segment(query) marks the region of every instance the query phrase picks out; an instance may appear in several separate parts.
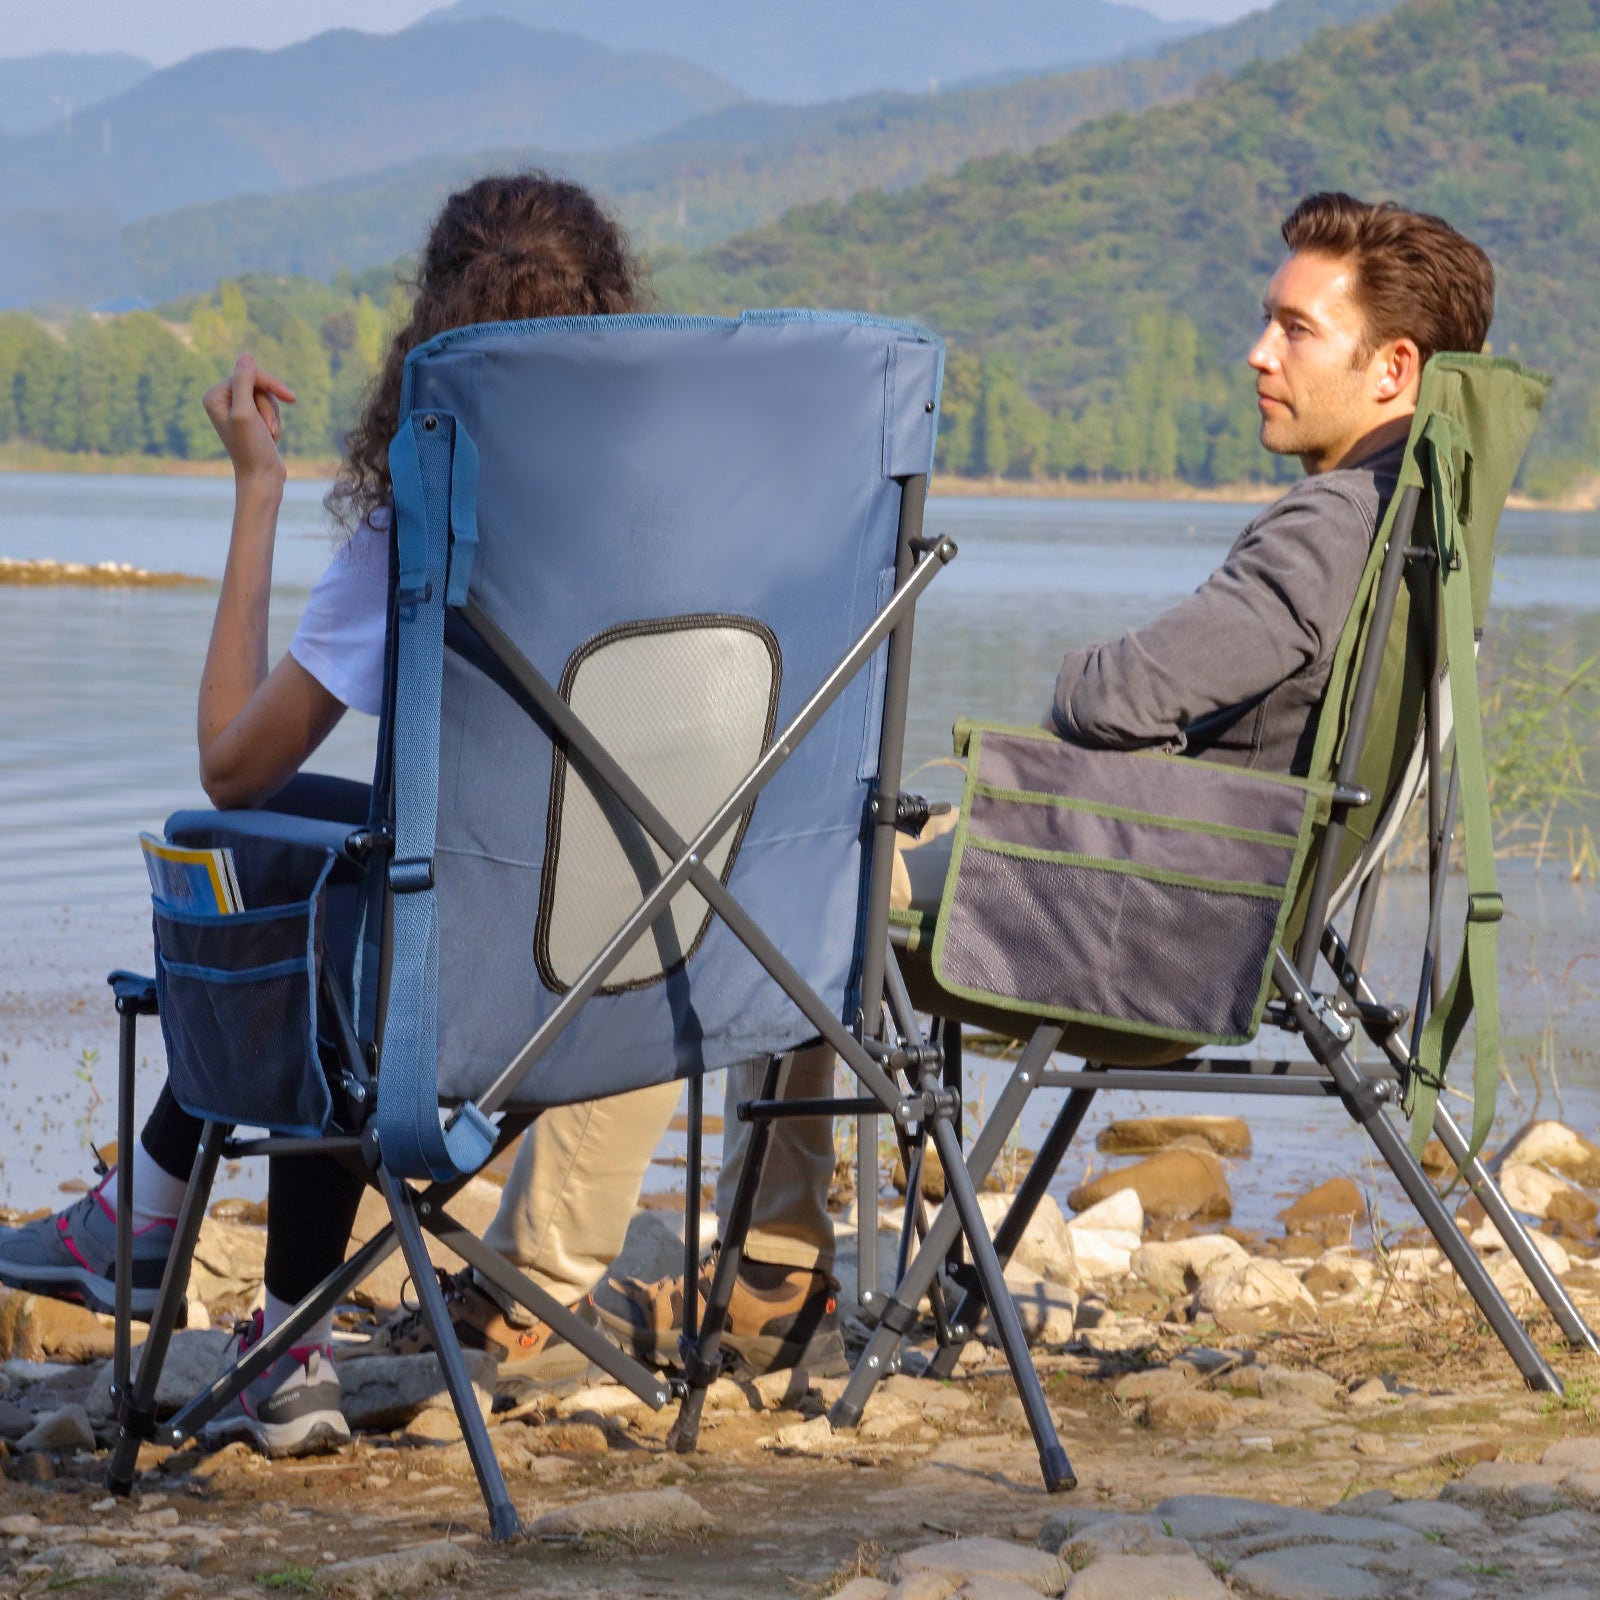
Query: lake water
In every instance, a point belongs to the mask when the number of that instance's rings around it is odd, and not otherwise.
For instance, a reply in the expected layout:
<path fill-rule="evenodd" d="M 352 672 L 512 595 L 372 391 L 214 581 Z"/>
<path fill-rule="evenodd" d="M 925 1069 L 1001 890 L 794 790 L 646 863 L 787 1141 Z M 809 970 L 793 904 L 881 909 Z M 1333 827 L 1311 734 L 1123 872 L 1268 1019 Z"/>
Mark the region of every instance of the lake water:
<path fill-rule="evenodd" d="M 149 970 L 148 898 L 135 835 L 199 796 L 194 739 L 195 695 L 227 545 L 232 487 L 224 480 L 0 475 L 0 556 L 130 564 L 214 580 L 204 587 L 169 589 L 0 588 L 0 1144 L 0 1203 L 40 1205 L 88 1168 L 86 1142 L 113 1138 L 116 1030 L 103 975 L 115 966 Z M 929 502 L 928 528 L 956 539 L 961 553 L 919 607 L 908 760 L 924 793 L 952 799 L 960 776 L 948 762 L 950 723 L 959 714 L 1032 722 L 1044 711 L 1062 651 L 1130 628 L 1189 591 L 1211 570 L 1253 508 L 1222 504 L 962 499 Z M 1541 1114 L 1564 1113 L 1592 1137 L 1600 1128 L 1600 896 L 1593 887 L 1508 865 L 1502 947 L 1506 1053 L 1513 1077 L 1499 1097 L 1502 1129 L 1524 1120 L 1542 1088 Z M 1579 660 L 1600 647 L 1600 517 L 1512 512 L 1503 528 L 1487 659 L 1504 659 L 1515 643 Z M 1260 1152 L 1232 1174 L 1242 1223 L 1267 1225 L 1285 1193 L 1341 1171 L 1382 1192 L 1363 1141 L 1335 1106 L 1293 1101 L 1244 1103 Z M 291 483 L 281 523 L 272 605 L 272 652 L 279 653 L 333 544 L 315 484 Z M 1420 911 L 1420 879 L 1398 875 L 1378 930 L 1373 962 L 1379 971 L 1409 972 Z M 370 777 L 373 723 L 351 715 L 336 731 L 315 765 L 347 776 Z M 1172 1093 L 1102 1102 L 1089 1126 L 1140 1110 L 1241 1110 L 1241 1102 Z M 164 1071 L 158 1028 L 141 1027 L 141 1102 L 149 1104 Z M 1030 1109 L 1022 1138 L 1034 1144 L 1057 1101 L 1041 1095 Z M 259 1172 L 232 1176 L 228 1188 L 259 1193 Z M 1081 1179 L 1086 1156 L 1063 1168 L 1062 1189 Z"/>

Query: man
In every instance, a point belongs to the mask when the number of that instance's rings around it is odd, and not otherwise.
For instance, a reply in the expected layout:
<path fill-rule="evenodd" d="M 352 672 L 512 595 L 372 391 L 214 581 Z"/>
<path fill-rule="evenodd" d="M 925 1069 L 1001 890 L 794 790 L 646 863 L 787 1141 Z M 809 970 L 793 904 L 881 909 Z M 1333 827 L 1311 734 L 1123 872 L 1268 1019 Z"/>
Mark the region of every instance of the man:
<path fill-rule="evenodd" d="M 1206 759 L 1288 773 L 1306 772 L 1334 651 L 1399 471 L 1425 363 L 1436 351 L 1481 351 L 1493 314 L 1494 274 L 1485 253 L 1440 219 L 1389 204 L 1367 205 L 1343 193 L 1316 193 L 1299 202 L 1281 226 L 1289 253 L 1265 290 L 1262 332 L 1246 358 L 1256 375 L 1261 443 L 1275 454 L 1298 456 L 1307 476 L 1246 527 L 1221 565 L 1191 597 L 1121 639 L 1069 653 L 1058 676 L 1049 720 L 1063 738 L 1103 748 L 1164 747 Z M 607 1284 L 594 1296 L 604 1321 L 646 1354 L 660 1354 L 680 1313 L 682 1279 Z M 936 906 L 948 863 L 948 840 L 905 853 L 913 899 Z M 781 1279 L 792 1302 L 817 1307 L 824 1296 L 823 1277 L 794 1269 Z M 815 1233 L 791 1242 L 831 1261 L 832 1230 L 819 1203 Z M 773 1147 L 825 1123 L 778 1121 L 773 1128 Z M 918 1002 L 937 996 L 930 973 L 906 971 Z M 732 1192 L 743 1144 L 723 1166 L 721 1187 Z M 780 1279 L 758 1261 L 741 1269 L 766 1284 Z M 819 1333 L 832 1329 L 832 1313 L 815 1321 Z M 730 1324 L 740 1333 L 740 1302 L 736 1299 Z"/>

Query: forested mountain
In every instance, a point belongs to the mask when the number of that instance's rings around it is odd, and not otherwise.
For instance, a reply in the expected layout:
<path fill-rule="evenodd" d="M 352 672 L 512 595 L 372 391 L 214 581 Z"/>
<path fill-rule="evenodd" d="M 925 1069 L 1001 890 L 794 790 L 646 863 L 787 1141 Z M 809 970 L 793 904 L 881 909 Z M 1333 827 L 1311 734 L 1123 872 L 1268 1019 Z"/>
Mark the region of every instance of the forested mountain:
<path fill-rule="evenodd" d="M 1178 471 L 1191 478 L 1235 476 L 1240 408 L 1249 404 L 1241 356 L 1259 316 L 1260 290 L 1281 254 L 1276 224 L 1295 197 L 1334 186 L 1438 211 L 1486 245 L 1501 274 L 1493 348 L 1555 370 L 1559 384 L 1534 454 L 1547 484 L 1600 455 L 1600 0 L 1410 0 L 1385 21 L 1323 36 L 1291 59 L 1255 66 L 1183 103 L 1097 122 L 1027 156 L 1002 155 L 907 190 L 807 208 L 658 273 L 658 294 L 673 309 L 724 309 L 746 304 L 850 305 L 922 319 L 947 336 L 955 350 L 944 420 L 947 465 L 977 470 Z"/>
<path fill-rule="evenodd" d="M 662 310 L 730 310 L 746 304 L 851 305 L 923 319 L 950 341 L 938 465 L 947 471 L 1014 476 L 1235 482 L 1281 470 L 1256 444 L 1251 378 L 1241 359 L 1258 321 L 1261 289 L 1282 254 L 1277 222 L 1301 193 L 1332 185 L 1438 210 L 1488 246 L 1501 275 L 1493 348 L 1554 370 L 1558 384 L 1524 484 L 1544 493 L 1600 466 L 1600 0 L 1410 0 L 1389 19 L 1323 35 L 1292 59 L 1252 66 L 1186 102 L 1105 118 L 1031 154 L 992 157 L 912 188 L 810 207 L 697 256 L 658 260 L 656 292 Z M 16 436 L 67 449 L 194 455 L 215 451 L 197 397 L 245 343 L 291 379 L 301 397 L 286 438 L 291 449 L 320 456 L 334 449 L 385 333 L 405 304 L 389 271 L 376 269 L 331 285 L 259 274 L 148 315 L 71 323 L 63 338 L 25 314 L 0 315 L 0 442 Z"/>
<path fill-rule="evenodd" d="M 380 36 L 339 29 L 280 51 L 228 50 L 193 57 L 42 133 L 0 141 L 0 304 L 24 303 L 57 292 L 78 273 L 96 295 L 132 288 L 115 234 L 121 223 L 177 207 L 243 193 L 267 193 L 376 170 L 420 157 L 514 143 L 581 149 L 643 138 L 739 99 L 738 91 L 699 66 L 656 54 L 614 51 L 576 36 L 536 32 L 504 19 L 483 19 Z M 87 244 L 82 256 L 69 259 L 58 243 L 62 232 Z"/>
<path fill-rule="evenodd" d="M 587 0 L 460 0 L 429 17 L 442 23 L 489 15 L 510 17 L 528 26 L 583 34 L 610 46 L 661 50 L 699 62 L 756 97 L 783 102 L 819 101 L 884 89 L 923 91 L 933 85 L 1004 71 L 1052 69 L 1112 59 L 1196 30 L 1200 25 L 1167 23 L 1134 5 L 1101 0 L 1011 0 L 977 9 L 967 0 L 805 0 L 804 5 L 781 5 L 762 0 L 613 0 L 602 6 Z"/>
<path fill-rule="evenodd" d="M 907 187 L 977 156 L 1030 149 L 1058 139 L 1085 119 L 1182 97 L 1216 74 L 1294 50 L 1321 27 L 1354 21 L 1388 10 L 1395 0 L 1281 0 L 1272 8 L 1161 50 L 1148 59 L 935 95 L 877 95 L 825 106 L 787 107 L 747 101 L 691 120 L 651 140 L 621 149 L 574 154 L 515 148 L 434 159 L 293 194 L 237 199 L 156 216 L 126 227 L 111 252 L 129 262 L 126 284 L 155 299 L 191 293 L 245 272 L 270 271 L 330 277 L 341 268 L 358 270 L 412 248 L 444 194 L 473 173 L 497 166 L 547 163 L 599 188 L 618 206 L 640 244 L 654 251 L 671 244 L 695 249 L 776 217 L 790 206 L 870 189 Z"/>
<path fill-rule="evenodd" d="M 80 54 L 58 52 L 35 56 L 0 60 L 0 134 L 26 134 L 36 132 L 130 88 L 155 71 L 149 63 L 126 53 Z"/>

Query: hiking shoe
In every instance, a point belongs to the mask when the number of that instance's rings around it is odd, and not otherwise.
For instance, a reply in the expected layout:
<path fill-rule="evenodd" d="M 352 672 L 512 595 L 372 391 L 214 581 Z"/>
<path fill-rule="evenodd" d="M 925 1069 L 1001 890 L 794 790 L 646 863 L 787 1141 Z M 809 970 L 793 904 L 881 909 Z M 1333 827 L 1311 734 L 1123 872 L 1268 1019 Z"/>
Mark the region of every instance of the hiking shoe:
<path fill-rule="evenodd" d="M 796 1367 L 816 1376 L 840 1376 L 849 1369 L 837 1317 L 838 1282 L 828 1273 L 802 1268 L 790 1268 L 745 1260 L 735 1279 L 720 1347 L 734 1353 L 754 1375 Z M 684 1279 L 671 1276 L 648 1284 L 632 1279 L 608 1279 L 593 1294 L 599 1321 L 640 1359 L 656 1365 L 680 1366 Z M 716 1249 L 701 1264 L 697 1282 L 701 1315 L 709 1295 Z"/>
<path fill-rule="evenodd" d="M 523 1327 L 510 1321 L 501 1305 L 477 1283 L 470 1267 L 454 1275 L 439 1271 L 440 1284 L 455 1332 L 463 1348 L 485 1352 L 497 1362 L 500 1377 L 542 1383 L 583 1377 L 590 1371 L 590 1359 L 543 1321 L 533 1320 Z M 369 1354 L 410 1355 L 434 1351 L 434 1342 L 420 1307 L 403 1310 L 375 1335 Z M 569 1309 L 588 1325 L 598 1326 L 591 1296 L 585 1296 Z"/>
<path fill-rule="evenodd" d="M 296 1457 L 340 1448 L 351 1441 L 351 1432 L 340 1408 L 341 1389 L 330 1346 L 294 1346 L 254 1380 L 202 1429 L 203 1442 L 214 1449 L 236 1438 L 248 1440 L 261 1454 L 270 1458 Z M 242 1357 L 262 1336 L 262 1314 L 258 1311 L 240 1335 L 237 1356 Z"/>
<path fill-rule="evenodd" d="M 0 1231 L 0 1285 L 82 1302 L 95 1311 L 115 1312 L 116 1216 L 102 1194 L 112 1177 L 109 1173 L 100 1185 L 68 1209 L 19 1227 Z M 175 1235 L 175 1219 L 156 1221 L 132 1232 L 132 1316 L 147 1321 L 152 1313 Z"/>

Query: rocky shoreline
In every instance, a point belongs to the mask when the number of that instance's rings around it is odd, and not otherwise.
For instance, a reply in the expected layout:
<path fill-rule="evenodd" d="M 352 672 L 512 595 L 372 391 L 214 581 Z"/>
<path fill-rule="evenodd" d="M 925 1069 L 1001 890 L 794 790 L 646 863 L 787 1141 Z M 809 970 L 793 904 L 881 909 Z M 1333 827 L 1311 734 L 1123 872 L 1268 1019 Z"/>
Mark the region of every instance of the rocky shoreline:
<path fill-rule="evenodd" d="M 184 574 L 153 572 L 124 563 L 109 561 L 91 564 L 44 559 L 0 558 L 0 585 L 132 588 L 205 586 L 208 580 Z"/>
<path fill-rule="evenodd" d="M 1529 1395 L 1430 1241 L 1376 1227 L 1377 1249 L 1351 1242 L 1363 1196 L 1343 1179 L 1292 1199 L 1272 1240 L 1227 1230 L 1226 1161 L 1242 1158 L 1249 1136 L 1233 1118 L 1167 1118 L 1113 1123 L 1100 1145 L 1118 1164 L 1036 1216 L 1007 1272 L 1080 1488 L 1055 1499 L 1042 1493 L 1025 1420 L 997 1350 L 973 1339 L 949 1385 L 898 1374 L 879 1385 L 858 1429 L 835 1434 L 825 1417 L 842 1379 L 727 1375 L 711 1391 L 698 1454 L 677 1456 L 667 1441 L 675 1406 L 656 1413 L 598 1374 L 559 1390 L 500 1386 L 488 1357 L 468 1357 L 529 1540 L 492 1547 L 467 1455 L 432 1358 L 364 1355 L 363 1335 L 405 1286 L 393 1258 L 345 1316 L 339 1370 L 357 1443 L 337 1456 L 270 1464 L 237 1444 L 215 1453 L 145 1447 L 134 1496 L 115 1502 L 101 1488 L 110 1425 L 107 1319 L 36 1296 L 0 1290 L 0 1593 L 33 1596 L 82 1580 L 106 1595 L 253 1594 L 839 1594 L 858 1600 L 1261 1596 L 1268 1600 L 1471 1600 L 1492 1595 L 1564 1600 L 1600 1594 L 1591 1548 L 1600 1534 L 1600 1366 L 1565 1347 L 1469 1198 L 1458 1218 L 1568 1384 L 1565 1397 Z M 1524 1128 L 1499 1159 L 1500 1179 L 1582 1312 L 1600 1320 L 1599 1147 L 1556 1122 Z M 220 1200 L 205 1222 L 184 1330 L 175 1337 L 158 1405 L 169 1411 L 225 1363 L 232 1319 L 258 1298 L 264 1243 L 260 1206 Z M 677 1269 L 681 1244 L 660 1213 L 640 1212 L 619 1270 L 650 1277 Z M 486 1223 L 499 1191 L 479 1178 L 454 1208 L 470 1226 Z M 848 1212 L 840 1226 L 844 1312 L 853 1304 L 855 1238 Z M 997 1221 L 1010 1197 L 989 1193 L 983 1207 Z M 369 1206 L 360 1235 L 382 1221 Z"/>

